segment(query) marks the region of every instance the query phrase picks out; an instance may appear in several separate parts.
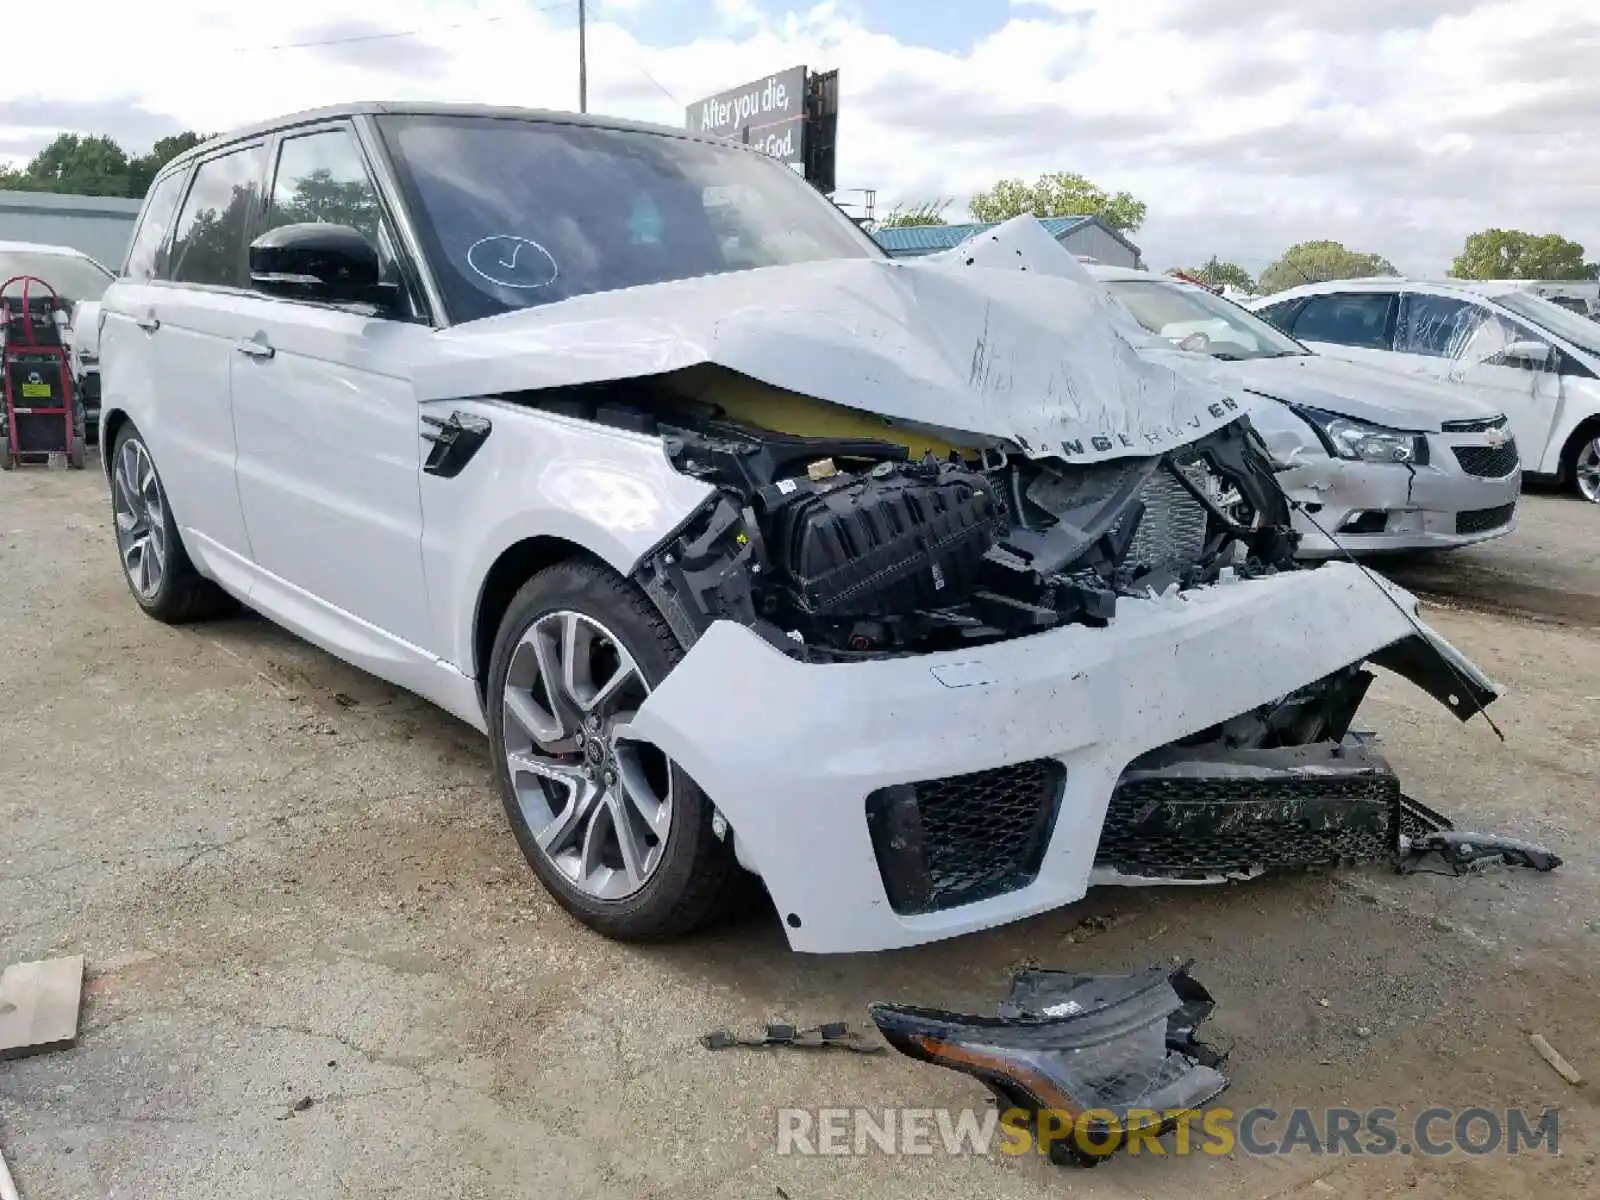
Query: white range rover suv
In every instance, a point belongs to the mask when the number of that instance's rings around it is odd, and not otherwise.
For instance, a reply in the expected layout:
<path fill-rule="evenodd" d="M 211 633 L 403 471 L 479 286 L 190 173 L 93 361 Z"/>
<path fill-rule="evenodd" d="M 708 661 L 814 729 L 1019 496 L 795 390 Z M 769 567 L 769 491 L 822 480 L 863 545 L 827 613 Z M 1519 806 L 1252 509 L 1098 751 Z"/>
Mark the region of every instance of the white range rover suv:
<path fill-rule="evenodd" d="M 1209 362 L 1146 334 L 1031 217 L 1001 225 L 952 261 L 897 263 L 789 168 L 746 148 L 675 130 L 524 110 L 372 103 L 301 114 L 209 140 L 170 163 L 150 187 L 123 270 L 102 305 L 103 432 L 117 547 L 134 600 L 157 620 L 190 621 L 239 601 L 344 660 L 410 690 L 488 734 L 508 821 L 533 870 L 567 911 L 611 937 L 679 936 L 711 919 L 742 869 L 761 877 L 794 949 L 835 952 L 909 945 L 994 925 L 1079 899 L 1092 882 L 1222 881 L 1274 867 L 1384 857 L 1443 820 L 1403 797 L 1392 769 L 1349 727 L 1377 664 L 1411 679 L 1466 721 L 1499 691 L 1416 618 L 1416 600 L 1345 561 L 1302 568 L 1267 450 Z"/>

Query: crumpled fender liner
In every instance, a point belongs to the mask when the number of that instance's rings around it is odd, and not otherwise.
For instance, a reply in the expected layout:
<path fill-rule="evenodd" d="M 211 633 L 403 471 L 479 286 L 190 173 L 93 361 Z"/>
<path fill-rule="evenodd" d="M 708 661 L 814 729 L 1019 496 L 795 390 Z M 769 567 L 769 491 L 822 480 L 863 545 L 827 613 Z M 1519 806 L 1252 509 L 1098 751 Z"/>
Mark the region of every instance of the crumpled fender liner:
<path fill-rule="evenodd" d="M 1045 1149 L 1054 1162 L 1094 1165 L 1123 1145 L 1130 1132 L 1156 1137 L 1177 1125 L 1172 1113 L 1195 1112 L 1226 1089 L 1229 1081 L 1218 1071 L 1226 1056 L 1199 1042 L 1195 1030 L 1213 1011 L 1216 1003 L 1185 965 L 1174 969 L 1158 967 L 1130 974 L 1090 974 L 1034 969 L 1021 971 L 994 1017 L 878 1001 L 868 1011 L 889 1044 L 909 1057 L 977 1078 L 1006 1104 L 1026 1112 L 1039 1130 L 1054 1133 Z"/>

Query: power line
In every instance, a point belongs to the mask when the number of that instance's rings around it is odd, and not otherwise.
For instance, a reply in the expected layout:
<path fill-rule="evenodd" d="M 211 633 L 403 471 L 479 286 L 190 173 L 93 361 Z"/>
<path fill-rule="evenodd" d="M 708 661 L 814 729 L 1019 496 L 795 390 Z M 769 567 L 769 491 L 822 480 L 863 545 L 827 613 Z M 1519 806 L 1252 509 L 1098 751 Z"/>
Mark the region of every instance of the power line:
<path fill-rule="evenodd" d="M 641 62 L 629 56 L 636 69 L 668 99 L 677 107 L 683 107 L 682 102 L 645 68 Z"/>
<path fill-rule="evenodd" d="M 263 46 L 242 46 L 233 48 L 234 53 L 269 52 L 394 40 L 416 37 L 426 37 L 453 30 L 476 27 L 506 20 L 513 14 L 502 14 L 494 16 L 477 18 L 431 27 L 317 39 Z M 531 13 L 545 12 L 572 7 L 578 0 L 558 0 L 524 10 Z"/>

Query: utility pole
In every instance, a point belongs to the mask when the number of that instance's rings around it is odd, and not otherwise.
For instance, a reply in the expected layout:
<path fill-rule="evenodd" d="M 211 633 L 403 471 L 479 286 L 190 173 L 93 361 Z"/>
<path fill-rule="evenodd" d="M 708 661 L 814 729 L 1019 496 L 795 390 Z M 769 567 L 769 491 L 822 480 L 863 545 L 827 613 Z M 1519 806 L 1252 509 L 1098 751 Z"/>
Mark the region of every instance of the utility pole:
<path fill-rule="evenodd" d="M 586 44 L 586 0 L 577 0 L 578 6 L 578 59 L 579 81 L 579 113 L 587 113 L 587 67 Z"/>

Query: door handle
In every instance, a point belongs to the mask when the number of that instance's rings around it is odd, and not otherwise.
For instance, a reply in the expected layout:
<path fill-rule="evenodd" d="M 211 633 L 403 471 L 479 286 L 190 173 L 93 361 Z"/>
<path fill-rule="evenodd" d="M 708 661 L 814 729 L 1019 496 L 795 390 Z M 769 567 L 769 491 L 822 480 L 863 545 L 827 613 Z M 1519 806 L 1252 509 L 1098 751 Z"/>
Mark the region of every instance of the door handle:
<path fill-rule="evenodd" d="M 135 321 L 136 325 L 142 330 L 148 333 L 152 333 L 160 328 L 160 321 L 152 313 L 136 318 Z"/>
<path fill-rule="evenodd" d="M 235 348 L 238 352 L 257 359 L 271 359 L 275 354 L 275 348 L 263 340 L 252 340 L 243 340 L 235 343 Z"/>

